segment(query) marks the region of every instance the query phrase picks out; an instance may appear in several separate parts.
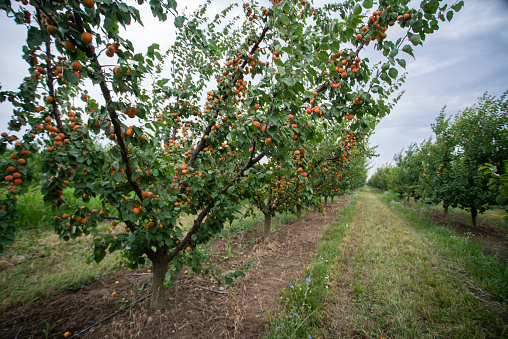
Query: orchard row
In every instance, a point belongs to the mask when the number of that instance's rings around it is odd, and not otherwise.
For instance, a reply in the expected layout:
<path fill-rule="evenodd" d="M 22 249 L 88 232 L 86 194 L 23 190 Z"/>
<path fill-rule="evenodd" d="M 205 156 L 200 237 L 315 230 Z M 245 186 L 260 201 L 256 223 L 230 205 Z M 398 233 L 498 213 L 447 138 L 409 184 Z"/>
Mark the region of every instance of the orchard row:
<path fill-rule="evenodd" d="M 457 113 L 454 117 L 446 117 L 444 109 L 431 127 L 436 136 L 419 144 L 413 144 L 406 150 L 394 156 L 395 166 L 380 167 L 367 184 L 382 190 L 392 190 L 409 198 L 422 199 L 427 203 L 442 204 L 447 215 L 449 207 L 458 208 L 470 211 L 473 225 L 476 226 L 477 214 L 498 205 L 508 206 L 508 182 L 506 176 L 508 169 L 508 129 L 508 103 L 506 99 L 507 91 L 499 98 L 484 94 L 475 105 Z M 489 174 L 497 172 L 493 178 Z"/>
<path fill-rule="evenodd" d="M 40 152 L 46 176 L 42 188 L 45 199 L 55 210 L 55 226 L 62 239 L 67 240 L 89 233 L 94 234 L 94 250 L 90 259 L 99 261 L 109 252 L 122 250 L 130 267 L 135 268 L 149 259 L 153 265 L 152 307 L 164 308 L 163 282 L 172 282 L 185 263 L 196 272 L 215 274 L 200 265 L 205 257 L 199 248 L 221 231 L 227 221 L 236 218 L 244 202 L 248 199 L 264 213 L 268 231 L 271 216 L 278 211 L 304 205 L 321 205 L 322 198 L 341 194 L 365 182 L 365 159 L 369 152 L 364 141 L 380 119 L 387 114 L 398 98 L 396 92 L 405 78 L 397 71 L 407 64 L 400 52 L 413 56 L 412 45 L 421 45 L 427 36 L 438 29 L 438 19 L 443 21 L 463 6 L 462 0 L 451 7 L 438 1 L 424 1 L 419 9 L 409 8 L 404 1 L 389 0 L 353 2 L 315 7 L 308 1 L 282 0 L 261 6 L 256 3 L 232 4 L 217 13 L 211 13 L 209 0 L 188 18 L 177 14 L 175 0 L 149 3 L 154 18 L 163 21 L 173 15 L 177 39 L 165 53 L 155 41 L 144 53 L 136 53 L 132 42 L 121 36 L 124 29 L 133 30 L 132 22 L 141 22 L 139 9 L 120 1 L 59 1 L 31 0 L 15 5 L 4 2 L 0 7 L 19 24 L 27 27 L 27 40 L 23 50 L 30 74 L 16 91 L 0 92 L 0 101 L 9 100 L 15 108 L 8 128 L 19 134 L 4 134 L 0 150 L 11 154 L 11 159 L 0 166 L 5 176 L 0 215 L 0 248 L 12 243 L 15 234 L 13 219 L 16 214 L 16 197 L 27 189 L 23 179 L 26 174 L 24 154 Z M 85 200 L 98 196 L 104 203 L 102 210 L 90 210 L 85 206 L 71 205 L 62 198 L 65 187 L 72 187 L 76 196 Z M 373 66 L 361 55 L 369 47 L 384 63 Z M 114 220 L 119 230 L 100 232 L 97 225 L 106 219 Z M 177 221 L 182 214 L 194 215 L 191 229 L 183 230 Z M 239 271 L 218 278 L 228 282 L 244 273 Z M 87 91 L 93 86 L 99 89 L 100 96 Z M 404 29 L 391 33 L 396 25 Z"/>

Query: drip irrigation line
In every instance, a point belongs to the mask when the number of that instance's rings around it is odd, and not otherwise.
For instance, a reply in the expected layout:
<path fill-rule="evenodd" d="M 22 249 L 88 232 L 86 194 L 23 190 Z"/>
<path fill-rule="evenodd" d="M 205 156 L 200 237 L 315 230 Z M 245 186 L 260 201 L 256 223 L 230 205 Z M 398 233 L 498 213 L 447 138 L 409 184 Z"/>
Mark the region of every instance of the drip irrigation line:
<path fill-rule="evenodd" d="M 109 315 L 96 323 L 81 331 L 71 336 L 70 339 L 74 338 L 78 336 L 87 332 L 93 328 L 108 320 L 118 314 L 144 300 L 151 296 L 151 293 L 150 293 L 127 306 Z"/>
<path fill-rule="evenodd" d="M 131 308 L 135 305 L 143 301 L 152 295 L 151 293 L 133 302 L 127 306 L 107 316 L 99 321 L 75 334 L 69 337 L 69 339 L 75 338 L 87 332 L 93 328 L 99 325 L 120 313 L 126 310 Z M 241 252 L 250 247 L 256 244 L 262 236 L 258 236 L 253 242 L 234 252 L 231 257 L 227 257 L 215 263 L 208 268 L 214 267 L 234 257 L 237 253 Z M 280 231 L 302 219 L 297 219 L 281 228 L 273 231 L 271 234 L 276 233 Z M 201 273 L 196 273 L 181 280 L 177 280 L 173 285 L 177 284 L 190 279 L 196 276 Z"/>

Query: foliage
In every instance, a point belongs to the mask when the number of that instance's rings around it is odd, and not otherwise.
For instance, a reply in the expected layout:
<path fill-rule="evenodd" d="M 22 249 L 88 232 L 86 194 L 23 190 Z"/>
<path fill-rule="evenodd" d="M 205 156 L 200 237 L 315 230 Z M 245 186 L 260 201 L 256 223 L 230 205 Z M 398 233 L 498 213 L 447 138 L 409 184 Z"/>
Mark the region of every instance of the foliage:
<path fill-rule="evenodd" d="M 402 194 L 406 192 L 399 181 L 401 177 L 401 169 L 392 165 L 386 164 L 385 166 L 379 167 L 369 180 L 368 185 L 377 189 L 384 191 L 390 190 L 398 194 Z"/>
<path fill-rule="evenodd" d="M 442 203 L 446 211 L 451 207 L 456 207 L 470 211 L 473 225 L 476 225 L 477 212 L 482 213 L 500 202 L 495 199 L 501 194 L 499 188 L 504 186 L 494 184 L 495 180 L 487 184 L 488 178 L 483 174 L 490 174 L 494 167 L 499 168 L 501 177 L 507 170 L 505 160 L 508 156 L 508 114 L 506 97 L 507 91 L 499 99 L 485 93 L 475 105 L 457 113 L 454 119 L 445 116 L 444 109 L 440 114 L 432 126 L 435 136 L 435 141 L 430 140 L 422 142 L 419 146 L 414 144 L 403 154 L 402 152 L 395 156 L 397 166 L 379 170 L 368 182 L 372 186 L 384 190 L 390 189 L 400 193 L 406 192 L 407 196 L 413 195 L 416 199 L 421 196 L 429 203 Z M 490 170 L 484 172 L 477 169 L 487 162 Z"/>
<path fill-rule="evenodd" d="M 405 68 L 406 62 L 400 52 L 413 56 L 413 46 L 422 45 L 427 35 L 439 29 L 438 20 L 447 20 L 464 5 L 462 0 L 451 7 L 436 0 L 422 2 L 419 10 L 408 7 L 406 1 L 382 0 L 374 12 L 374 1 L 359 3 L 352 1 L 316 8 L 306 1 L 278 0 L 265 7 L 247 2 L 238 10 L 233 3 L 214 16 L 208 16 L 210 0 L 188 17 L 176 14 L 175 0 L 148 2 L 152 13 L 158 20 L 165 21 L 169 14 L 175 16 L 176 42 L 165 54 L 157 44 L 150 45 L 145 53 L 136 53 L 132 43 L 121 35 L 132 23 L 142 23 L 138 8 L 119 1 L 114 2 L 33 0 L 14 6 L 8 1 L 1 2 L 0 8 L 17 23 L 27 28 L 27 40 L 22 53 L 31 74 L 15 92 L 0 92 L 0 101 L 10 100 L 15 109 L 8 129 L 24 133 L 21 139 L 3 132 L 0 152 L 10 152 L 10 160 L 1 164 L 0 171 L 17 173 L 15 179 L 8 176 L 2 184 L 7 190 L 0 212 L 0 249 L 13 243 L 17 195 L 27 190 L 21 178 L 27 175 L 25 155 L 39 152 L 45 177 L 42 184 L 44 199 L 59 211 L 55 219 L 55 230 L 66 241 L 89 233 L 95 237 L 91 260 L 101 261 L 107 253 L 122 250 L 131 269 L 143 264 L 148 259 L 153 263 L 152 308 L 164 308 L 163 280 L 171 282 L 186 262 L 194 271 L 215 274 L 201 265 L 205 255 L 198 247 L 221 231 L 225 222 L 233 220 L 241 207 L 242 191 L 251 192 L 263 184 L 261 160 L 274 164 L 286 163 L 288 155 L 301 148 L 318 149 L 325 136 L 320 126 L 336 126 L 343 123 L 357 135 L 367 134 L 393 105 L 389 98 L 404 80 L 398 69 Z M 86 202 L 95 197 L 100 198 L 102 208 L 92 209 L 78 202 L 69 202 L 63 197 L 66 186 L 74 188 L 74 196 Z M 125 222 L 125 229 L 114 235 L 97 227 L 106 218 Z M 369 67 L 370 61 L 360 57 L 368 47 L 377 51 L 386 61 L 379 67 Z M 176 220 L 183 213 L 196 216 L 190 230 L 183 230 Z M 321 161 L 345 162 L 339 156 L 321 154 Z M 245 273 L 238 271 L 216 278 L 228 281 Z M 402 37 L 389 33 L 395 24 L 405 29 Z M 98 86 L 102 97 L 92 98 L 88 86 Z M 317 166 L 320 160 L 303 164 L 304 172 Z M 305 179 L 302 184 L 307 192 L 313 188 Z M 148 90 L 143 84 L 150 79 L 153 83 Z"/>
<path fill-rule="evenodd" d="M 506 225 L 508 226 L 508 171 L 507 173 L 508 165 L 508 161 L 504 161 L 505 173 L 501 174 L 497 173 L 497 167 L 493 165 L 487 163 L 481 166 L 479 170 L 482 171 L 485 176 L 490 176 L 488 184 L 489 189 L 493 191 L 496 187 L 499 191 L 496 201 L 500 206 L 504 207 L 505 212 L 505 216 L 503 218 Z"/>

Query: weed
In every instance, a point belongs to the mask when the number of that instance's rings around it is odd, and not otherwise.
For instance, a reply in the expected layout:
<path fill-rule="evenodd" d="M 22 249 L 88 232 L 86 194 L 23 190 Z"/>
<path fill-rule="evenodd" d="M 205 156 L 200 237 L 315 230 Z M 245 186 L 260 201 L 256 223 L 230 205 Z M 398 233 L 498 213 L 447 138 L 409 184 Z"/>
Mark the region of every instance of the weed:
<path fill-rule="evenodd" d="M 49 321 L 45 321 L 45 327 L 47 327 L 43 330 L 44 338 L 47 339 L 48 339 L 53 329 L 57 324 L 57 323 L 61 321 L 61 319 L 53 323 L 52 323 Z"/>

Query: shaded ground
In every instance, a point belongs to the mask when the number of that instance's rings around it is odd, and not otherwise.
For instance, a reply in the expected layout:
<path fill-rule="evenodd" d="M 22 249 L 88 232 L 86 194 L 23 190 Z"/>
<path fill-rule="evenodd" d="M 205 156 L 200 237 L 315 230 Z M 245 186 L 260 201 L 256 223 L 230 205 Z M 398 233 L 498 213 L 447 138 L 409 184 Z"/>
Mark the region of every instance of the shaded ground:
<path fill-rule="evenodd" d="M 78 338 L 259 338 L 267 325 L 264 310 L 270 311 L 276 307 L 276 299 L 281 288 L 298 277 L 304 264 L 308 264 L 324 227 L 331 222 L 336 210 L 346 203 L 347 198 L 342 198 L 326 209 L 327 216 L 316 212 L 310 212 L 305 217 L 274 234 L 268 241 L 258 243 L 219 266 L 223 273 L 236 270 L 245 265 L 248 257 L 257 258 L 246 278 L 237 280 L 230 288 L 220 291 L 214 282 L 199 276 L 177 285 L 166 294 L 168 309 L 159 315 L 147 310 L 149 300 L 144 301 L 87 332 Z M 120 271 L 75 291 L 67 291 L 51 298 L 39 300 L 28 305 L 11 308 L 0 315 L 0 338 L 45 338 L 45 331 L 52 337 L 61 338 L 64 332 L 69 331 L 74 334 L 113 313 L 130 302 L 146 295 L 150 276 L 146 271 Z M 219 239 L 211 247 L 217 259 L 225 254 L 225 240 Z M 255 235 L 249 234 L 244 240 Z M 113 298 L 112 291 L 117 293 Z"/>
<path fill-rule="evenodd" d="M 508 260 L 508 229 L 483 220 L 478 220 L 476 228 L 472 226 L 470 217 L 468 216 L 457 214 L 450 214 L 450 218 L 448 220 L 443 212 L 432 210 L 422 212 L 424 215 L 438 225 L 452 228 L 457 231 L 460 235 L 468 238 L 481 244 L 485 253 L 493 256 L 499 260 L 504 261 Z"/>

